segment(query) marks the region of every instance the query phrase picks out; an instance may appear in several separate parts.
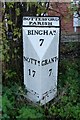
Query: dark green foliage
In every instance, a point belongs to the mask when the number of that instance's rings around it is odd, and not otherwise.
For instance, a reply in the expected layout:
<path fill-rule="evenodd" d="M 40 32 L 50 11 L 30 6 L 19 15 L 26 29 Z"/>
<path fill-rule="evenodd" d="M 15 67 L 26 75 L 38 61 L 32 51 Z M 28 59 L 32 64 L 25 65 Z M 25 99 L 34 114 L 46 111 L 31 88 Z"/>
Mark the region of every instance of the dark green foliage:
<path fill-rule="evenodd" d="M 25 94 L 23 89 L 18 85 L 17 84 L 11 85 L 9 83 L 8 87 L 4 87 L 3 85 L 3 96 L 2 100 L 3 112 L 2 118 L 4 119 L 8 118 L 13 119 L 23 118 L 21 119 L 26 118 L 26 119 L 31 118 L 42 118 L 43 120 L 44 116 L 45 118 L 44 111 L 41 107 L 36 106 L 38 107 L 36 107 L 32 105 L 30 105 L 30 102 L 29 104 L 25 98 L 24 99 L 24 94 Z"/>
<path fill-rule="evenodd" d="M 79 59 L 72 59 L 66 58 L 66 59 L 61 61 L 60 68 L 61 66 L 59 76 L 58 91 L 59 92 L 55 102 L 50 106 L 49 112 L 53 117 L 55 116 L 56 118 L 60 118 L 64 120 L 64 119 L 69 120 L 69 119 L 73 120 L 76 119 L 74 120 L 79 120 L 80 118 L 80 92 L 79 94 L 80 88 L 80 76 L 78 70 L 78 68 L 80 65 Z"/>
<path fill-rule="evenodd" d="M 3 64 L 3 70 L 4 76 L 3 74 L 4 79 L 6 79 L 6 83 L 7 81 L 7 77 L 10 78 L 15 73 L 17 74 L 15 75 L 17 79 L 14 78 L 14 79 L 15 83 L 17 81 L 18 83 L 21 78 L 20 84 L 24 84 L 21 82 L 23 78 L 23 69 L 21 69 L 23 66 L 23 58 L 22 60 L 23 54 L 23 49 L 22 32 L 22 22 L 23 16 L 36 16 L 36 14 L 41 15 L 42 12 L 45 13 L 47 12 L 47 8 L 45 6 L 45 2 L 43 5 L 36 2 L 32 3 L 34 2 L 7 2 L 2 4 L 5 4 L 5 9 L 2 9 L 3 14 L 2 19 L 3 17 L 2 22 L 2 42 L 3 46 L 2 47 L 3 51 L 3 55 L 2 60 L 4 61 Z M 9 72 L 10 74 L 10 75 L 8 74 Z M 5 81 L 3 81 L 3 82 L 4 83 Z"/>
<path fill-rule="evenodd" d="M 75 58 L 79 58 L 80 56 L 79 51 L 80 53 L 80 43 L 78 42 L 70 42 L 68 43 L 62 43 L 60 47 L 61 57 L 62 59 L 62 57 Z"/>
<path fill-rule="evenodd" d="M 22 107 L 19 111 L 19 113 L 20 115 L 15 118 L 24 118 L 29 119 L 30 118 L 34 119 L 35 118 L 39 119 L 40 118 L 41 119 L 42 118 L 43 120 L 44 116 L 44 115 L 42 111 L 32 107 L 28 106 L 26 106 Z"/>
<path fill-rule="evenodd" d="M 71 119 L 72 120 L 79 120 L 80 118 L 80 92 L 79 94 L 80 88 L 80 76 L 78 72 L 78 68 L 80 68 L 80 61 L 77 59 L 71 59 L 67 58 L 65 59 L 60 61 L 59 77 L 58 82 L 58 96 L 53 100 L 45 106 L 43 107 L 31 105 L 24 97 L 25 93 L 25 91 L 18 83 L 14 84 L 16 83 L 9 84 L 11 83 L 9 80 L 8 85 L 9 86 L 3 86 L 3 119 L 6 118 L 18 119 L 23 118 L 29 119 L 31 118 L 52 119 L 50 118 L 57 120 L 55 119 L 67 120 Z M 11 79 L 11 74 L 10 77 L 9 79 Z M 65 67 L 65 71 L 64 73 L 64 69 Z M 13 77 L 12 78 L 13 80 Z"/>

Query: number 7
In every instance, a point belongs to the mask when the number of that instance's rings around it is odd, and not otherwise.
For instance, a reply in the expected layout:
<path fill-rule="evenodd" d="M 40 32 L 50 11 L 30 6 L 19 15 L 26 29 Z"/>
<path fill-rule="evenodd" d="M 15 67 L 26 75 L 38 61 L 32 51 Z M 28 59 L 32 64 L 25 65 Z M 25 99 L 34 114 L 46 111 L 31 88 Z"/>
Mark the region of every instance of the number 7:
<path fill-rule="evenodd" d="M 35 75 L 36 71 L 33 70 L 32 72 L 33 74 L 33 78 Z"/>
<path fill-rule="evenodd" d="M 44 39 L 40 39 L 39 41 L 41 42 L 40 45 L 41 47 L 44 41 Z"/>
<path fill-rule="evenodd" d="M 52 73 L 52 69 L 49 69 L 49 75 L 50 77 Z"/>

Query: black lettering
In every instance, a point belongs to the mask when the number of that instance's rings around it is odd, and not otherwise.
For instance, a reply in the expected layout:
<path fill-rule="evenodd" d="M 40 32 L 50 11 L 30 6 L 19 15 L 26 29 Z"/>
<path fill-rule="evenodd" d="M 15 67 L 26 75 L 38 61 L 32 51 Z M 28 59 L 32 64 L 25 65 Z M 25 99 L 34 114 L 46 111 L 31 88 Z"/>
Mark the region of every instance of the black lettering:
<path fill-rule="evenodd" d="M 57 55 L 55 58 L 55 62 L 58 60 Z"/>
<path fill-rule="evenodd" d="M 29 75 L 31 75 L 31 70 L 29 68 Z"/>
<path fill-rule="evenodd" d="M 47 22 L 45 22 L 45 25 L 47 25 Z"/>
<path fill-rule="evenodd" d="M 44 36 L 45 34 L 48 35 L 48 30 L 45 31 L 44 29 Z"/>
<path fill-rule="evenodd" d="M 38 19 L 37 17 L 37 21 L 41 21 L 41 20 L 40 16 Z"/>
<path fill-rule="evenodd" d="M 32 35 L 32 34 L 31 30 L 28 30 L 28 35 Z"/>
<path fill-rule="evenodd" d="M 39 41 L 41 42 L 40 45 L 41 47 L 44 41 L 44 39 L 40 39 Z"/>
<path fill-rule="evenodd" d="M 52 30 L 51 32 L 50 30 L 49 35 L 53 35 Z"/>
<path fill-rule="evenodd" d="M 35 75 L 36 71 L 33 70 L 32 72 L 33 74 L 33 78 Z"/>
<path fill-rule="evenodd" d="M 32 22 L 34 18 L 32 16 L 31 20 Z"/>
<path fill-rule="evenodd" d="M 56 30 L 53 31 L 55 36 L 56 33 Z"/>
<path fill-rule="evenodd" d="M 52 69 L 49 69 L 49 75 L 50 77 L 52 73 Z"/>
<path fill-rule="evenodd" d="M 27 62 L 30 62 L 30 60 L 31 59 L 27 58 Z"/>
<path fill-rule="evenodd" d="M 34 34 L 32 35 L 38 35 L 39 33 L 39 31 L 38 30 L 34 30 Z M 32 29 L 32 31 L 33 31 L 33 30 Z"/>
<path fill-rule="evenodd" d="M 39 35 L 42 35 L 43 33 L 41 29 L 39 32 Z"/>
<path fill-rule="evenodd" d="M 30 58 L 31 60 L 31 64 L 35 64 L 36 65 L 37 60 L 36 60 L 32 58 Z"/>
<path fill-rule="evenodd" d="M 23 18 L 23 20 L 28 20 L 29 22 L 30 18 Z"/>
<path fill-rule="evenodd" d="M 37 62 L 36 64 L 37 60 L 34 59 L 35 63 L 36 66 Z"/>
<path fill-rule="evenodd" d="M 27 61 L 26 57 L 24 55 L 24 60 Z"/>
<path fill-rule="evenodd" d="M 41 26 L 41 22 L 37 22 L 39 26 L 40 24 Z"/>
<path fill-rule="evenodd" d="M 43 66 L 45 65 L 45 61 L 44 59 L 41 63 L 42 67 Z"/>
<path fill-rule="evenodd" d="M 38 66 L 40 66 L 40 61 L 38 61 Z"/>
<path fill-rule="evenodd" d="M 52 22 L 47 22 L 49 23 L 47 24 L 52 26 Z"/>
<path fill-rule="evenodd" d="M 29 25 L 32 25 L 32 22 L 29 22 Z"/>
<path fill-rule="evenodd" d="M 52 31 L 55 33 L 56 33 L 56 30 Z"/>
<path fill-rule="evenodd" d="M 24 55 L 24 60 L 27 60 L 25 61 L 30 62 L 30 59 L 25 57 Z"/>
<path fill-rule="evenodd" d="M 51 63 L 52 63 L 50 59 L 49 58 L 48 64 Z"/>
<path fill-rule="evenodd" d="M 54 58 L 51 58 L 51 61 L 54 62 Z"/>
<path fill-rule="evenodd" d="M 52 18 L 48 18 L 48 21 L 52 21 Z"/>
<path fill-rule="evenodd" d="M 48 65 L 49 64 L 55 62 L 58 60 L 57 56 L 49 59 L 45 59 L 41 61 L 39 61 L 33 58 L 26 57 L 24 56 L 24 60 L 31 64 L 38 65 L 39 66 L 41 65 L 41 66 Z M 42 39 L 41 39 L 42 40 Z M 43 40 L 44 40 L 44 39 Z M 42 42 L 42 41 L 41 41 Z M 40 44 L 41 44 L 41 43 Z"/>
<path fill-rule="evenodd" d="M 28 30 L 28 35 L 55 35 L 56 33 L 55 29 L 54 31 L 44 30 Z"/>
<path fill-rule="evenodd" d="M 33 64 L 33 60 L 34 59 L 30 58 L 31 62 L 31 64 Z"/>
<path fill-rule="evenodd" d="M 46 59 L 45 61 L 45 65 L 47 65 L 48 64 L 48 60 Z"/>
<path fill-rule="evenodd" d="M 33 25 L 36 25 L 36 22 L 34 22 Z"/>
<path fill-rule="evenodd" d="M 46 59 L 42 61 L 41 65 L 43 66 L 48 64 L 48 60 Z"/>
<path fill-rule="evenodd" d="M 43 21 L 42 24 L 43 25 L 45 25 Z"/>
<path fill-rule="evenodd" d="M 28 72 L 29 75 L 33 77 L 35 76 L 36 72 L 36 71 L 29 69 Z"/>

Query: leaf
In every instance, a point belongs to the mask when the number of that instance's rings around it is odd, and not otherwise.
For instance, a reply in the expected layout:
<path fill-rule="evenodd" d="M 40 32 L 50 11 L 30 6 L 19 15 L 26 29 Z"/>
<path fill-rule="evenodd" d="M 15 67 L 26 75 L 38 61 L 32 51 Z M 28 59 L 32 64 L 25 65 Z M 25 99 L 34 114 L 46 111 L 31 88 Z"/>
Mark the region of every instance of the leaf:
<path fill-rule="evenodd" d="M 14 10 L 16 11 L 16 15 L 19 16 L 20 14 L 20 10 L 21 9 L 17 8 Z"/>
<path fill-rule="evenodd" d="M 11 25 L 14 23 L 10 20 L 8 20 L 8 24 Z"/>

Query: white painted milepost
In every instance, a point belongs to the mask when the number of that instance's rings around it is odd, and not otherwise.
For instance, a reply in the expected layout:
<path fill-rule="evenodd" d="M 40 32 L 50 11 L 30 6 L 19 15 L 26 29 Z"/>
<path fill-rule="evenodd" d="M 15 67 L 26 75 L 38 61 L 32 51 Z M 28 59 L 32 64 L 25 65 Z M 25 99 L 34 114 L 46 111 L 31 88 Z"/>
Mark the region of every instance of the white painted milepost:
<path fill-rule="evenodd" d="M 59 45 L 60 27 L 60 18 L 58 17 L 23 17 L 23 53 L 24 71 L 24 84 L 27 90 L 27 98 L 31 100 L 31 101 L 35 103 L 39 103 L 42 105 L 46 104 L 48 102 L 54 98 L 56 96 L 57 92 L 57 84 L 58 70 L 59 52 Z"/>

